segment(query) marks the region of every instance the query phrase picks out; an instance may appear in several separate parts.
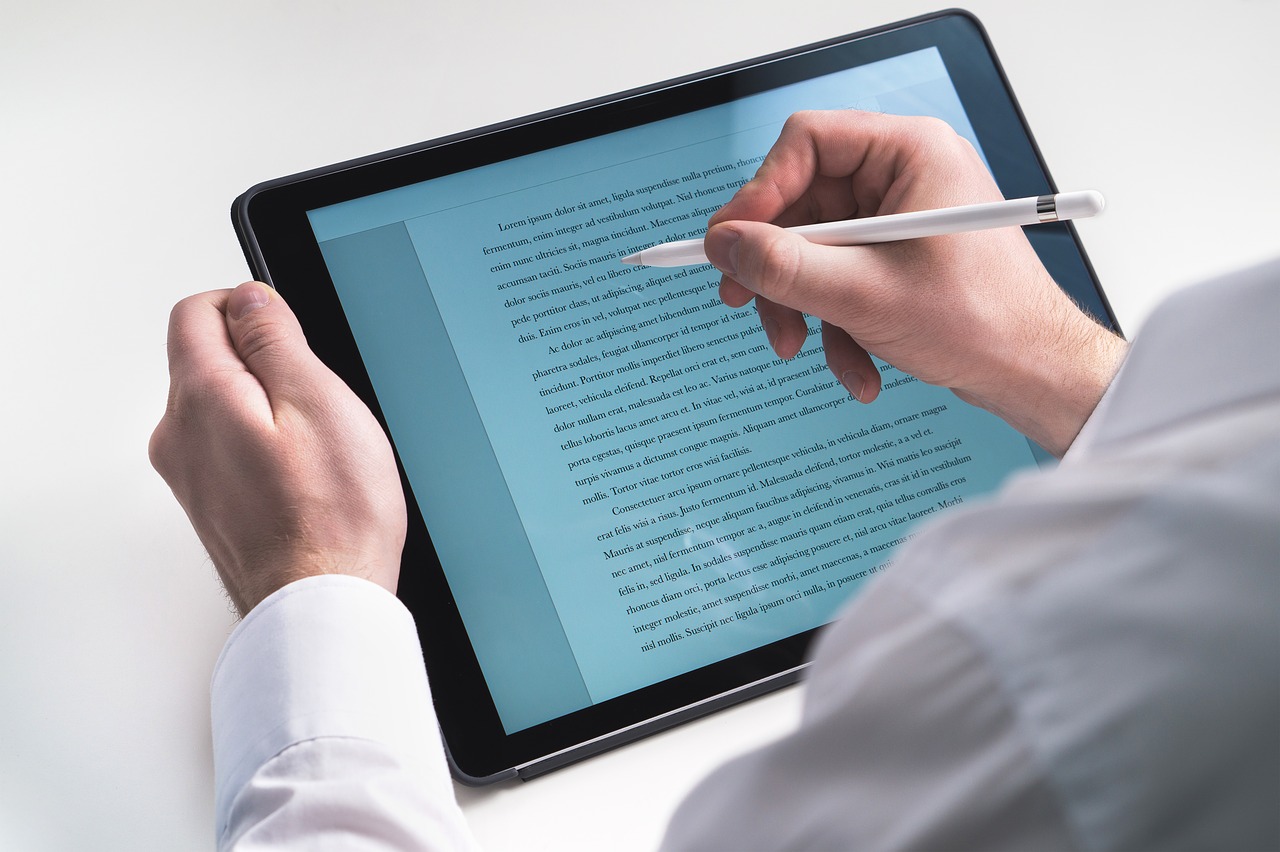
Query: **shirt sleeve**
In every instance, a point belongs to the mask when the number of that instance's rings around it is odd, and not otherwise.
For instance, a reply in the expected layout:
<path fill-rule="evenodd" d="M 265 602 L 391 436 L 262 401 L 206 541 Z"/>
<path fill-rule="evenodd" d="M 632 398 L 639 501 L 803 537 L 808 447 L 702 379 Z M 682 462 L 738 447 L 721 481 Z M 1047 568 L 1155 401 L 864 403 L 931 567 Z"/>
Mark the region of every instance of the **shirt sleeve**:
<path fill-rule="evenodd" d="M 1280 776 L 1275 718 L 1280 717 L 1280 621 L 1275 617 L 1280 575 L 1280 372 L 1259 368 L 1275 350 L 1274 317 L 1280 316 L 1280 263 L 1187 291 L 1153 313 L 1107 395 L 1058 469 L 1018 474 L 992 497 L 953 509 L 923 526 L 820 639 L 808 680 L 803 721 L 794 733 L 711 774 L 679 808 L 665 840 L 668 849 L 1046 850 L 1051 849 L 1277 849 Z"/>
<path fill-rule="evenodd" d="M 1051 850 L 1078 848 L 1033 750 L 1021 735 L 1016 714 L 1001 686 L 970 639 L 905 588 L 878 582 L 825 637 L 809 678 L 803 719 L 795 733 L 716 770 L 680 805 L 662 845 L 667 850 L 746 849 L 809 849 L 912 850 L 916 849 Z"/>
<path fill-rule="evenodd" d="M 328 575 L 296 581 L 266 599 L 233 631 L 215 667 L 212 684 L 212 719 L 215 774 L 215 817 L 219 849 L 473 849 L 475 845 L 456 802 L 436 724 L 419 642 L 412 617 L 395 597 L 371 582 L 348 576 Z"/>

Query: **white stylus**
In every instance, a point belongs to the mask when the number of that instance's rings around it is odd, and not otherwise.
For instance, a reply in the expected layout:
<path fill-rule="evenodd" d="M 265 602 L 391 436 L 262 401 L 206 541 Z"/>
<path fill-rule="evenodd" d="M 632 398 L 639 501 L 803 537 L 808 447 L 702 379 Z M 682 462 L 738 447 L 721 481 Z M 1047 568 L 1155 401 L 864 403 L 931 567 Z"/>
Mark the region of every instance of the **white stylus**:
<path fill-rule="evenodd" d="M 835 246 L 863 245 L 1011 226 L 1031 225 L 1090 217 L 1099 214 L 1105 207 L 1104 197 L 1096 191 L 1088 190 L 1045 195 L 970 205 L 791 227 L 787 229 L 816 244 Z M 621 263 L 660 267 L 708 264 L 702 237 L 660 244 L 622 258 Z"/>

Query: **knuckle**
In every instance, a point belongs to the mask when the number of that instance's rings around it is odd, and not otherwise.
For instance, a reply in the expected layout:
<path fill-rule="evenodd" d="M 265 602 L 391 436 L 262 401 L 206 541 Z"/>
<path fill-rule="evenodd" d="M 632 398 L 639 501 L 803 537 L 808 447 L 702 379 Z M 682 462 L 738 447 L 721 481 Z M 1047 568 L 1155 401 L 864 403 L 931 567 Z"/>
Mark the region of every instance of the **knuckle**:
<path fill-rule="evenodd" d="M 191 296 L 174 305 L 170 312 L 168 330 L 168 346 L 171 364 L 175 356 L 179 355 L 187 348 L 192 329 L 196 323 L 195 318 L 197 310 Z"/>
<path fill-rule="evenodd" d="M 236 347 L 241 359 L 247 363 L 259 362 L 276 358 L 283 347 L 287 346 L 289 341 L 289 330 L 283 322 L 269 317 L 255 317 L 255 319 L 239 332 Z"/>
<path fill-rule="evenodd" d="M 937 135 L 941 137 L 956 135 L 951 125 L 941 118 L 934 116 L 915 116 L 914 120 L 923 131 L 932 135 Z"/>
<path fill-rule="evenodd" d="M 971 143 L 961 135 L 948 123 L 940 118 L 929 116 L 918 116 L 911 119 L 913 132 L 920 147 L 929 151 L 939 157 L 951 160 L 968 159 L 977 153 Z"/>
<path fill-rule="evenodd" d="M 191 436 L 211 427 L 231 428 L 240 418 L 242 390 L 238 381 L 241 377 L 238 372 L 224 368 L 211 368 L 192 372 L 172 382 L 165 412 L 150 441 L 149 450 L 154 465 L 157 456 L 165 458 L 174 457 L 176 448 L 191 440 Z"/>
<path fill-rule="evenodd" d="M 169 432 L 166 427 L 167 419 L 161 422 L 152 433 L 148 442 L 148 458 L 153 468 L 165 478 L 169 466 L 168 462 L 171 455 Z"/>
<path fill-rule="evenodd" d="M 781 133 L 787 135 L 806 132 L 812 126 L 814 119 L 814 115 L 812 111 L 797 111 L 789 116 L 784 122 Z"/>
<path fill-rule="evenodd" d="M 794 307 L 794 299 L 799 283 L 802 279 L 803 258 L 799 247 L 794 239 L 789 239 L 781 234 L 776 234 L 763 245 L 760 251 L 749 258 L 748 266 L 750 273 L 764 295 L 773 301 Z"/>
<path fill-rule="evenodd" d="M 185 298 L 176 303 L 170 311 L 169 322 L 170 339 L 181 344 L 202 325 L 206 322 L 210 308 L 209 294 L 196 294 Z"/>
<path fill-rule="evenodd" d="M 824 126 L 829 119 L 829 115 L 826 111 L 812 110 L 800 110 L 790 115 L 783 125 L 783 130 L 795 133 L 809 134 Z"/>
<path fill-rule="evenodd" d="M 198 295 L 192 295 L 184 298 L 176 303 L 170 311 L 170 326 L 184 326 L 191 316 L 199 310 L 204 303 L 202 297 Z"/>

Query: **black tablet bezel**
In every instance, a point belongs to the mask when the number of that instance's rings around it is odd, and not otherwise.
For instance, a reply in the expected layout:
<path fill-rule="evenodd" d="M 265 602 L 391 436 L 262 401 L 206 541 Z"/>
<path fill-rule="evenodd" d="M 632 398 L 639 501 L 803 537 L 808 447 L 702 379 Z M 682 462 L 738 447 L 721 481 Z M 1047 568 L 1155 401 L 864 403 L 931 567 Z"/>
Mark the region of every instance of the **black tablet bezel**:
<path fill-rule="evenodd" d="M 926 47 L 938 47 L 1005 197 L 1023 197 L 1056 190 L 983 28 L 968 12 L 950 10 L 440 139 L 259 184 L 236 199 L 232 220 L 254 275 L 278 288 L 289 300 L 318 356 L 347 382 L 387 426 L 306 216 L 308 210 L 685 113 L 802 80 Z M 504 732 L 402 466 L 410 517 L 399 595 L 415 616 L 436 698 L 436 710 L 456 778 L 468 783 L 486 783 L 513 776 L 530 777 L 796 680 L 812 630 L 509 735 Z M 1116 328 L 1115 319 L 1072 226 L 1042 225 L 1039 236 L 1069 236 L 1084 277 L 1072 274 L 1078 300 L 1092 304 L 1100 320 Z"/>

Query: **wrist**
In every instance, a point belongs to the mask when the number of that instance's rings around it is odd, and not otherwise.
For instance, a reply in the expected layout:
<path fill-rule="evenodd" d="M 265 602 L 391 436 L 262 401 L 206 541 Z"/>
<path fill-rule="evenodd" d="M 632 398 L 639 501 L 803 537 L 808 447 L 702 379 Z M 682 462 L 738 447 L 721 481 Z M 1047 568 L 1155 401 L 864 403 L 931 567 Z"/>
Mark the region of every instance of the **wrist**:
<path fill-rule="evenodd" d="M 999 362 L 991 374 L 996 378 L 987 388 L 979 390 L 955 389 L 958 396 L 995 414 L 1056 457 L 1062 457 L 1102 398 L 1124 359 L 1127 349 L 1127 342 L 1082 312 L 1064 296 L 1062 302 L 1055 306 L 1058 321 L 1040 324 L 1041 333 L 1034 339 L 998 350 Z"/>
<path fill-rule="evenodd" d="M 243 618 L 262 602 L 286 587 L 309 578 L 329 576 L 346 576 L 373 583 L 394 595 L 397 589 L 403 538 L 393 547 L 372 556 L 366 551 L 348 548 L 324 547 L 300 547 L 295 543 L 290 549 L 271 549 L 255 553 L 253 559 L 232 564 L 216 559 L 214 561 L 229 597 Z"/>

